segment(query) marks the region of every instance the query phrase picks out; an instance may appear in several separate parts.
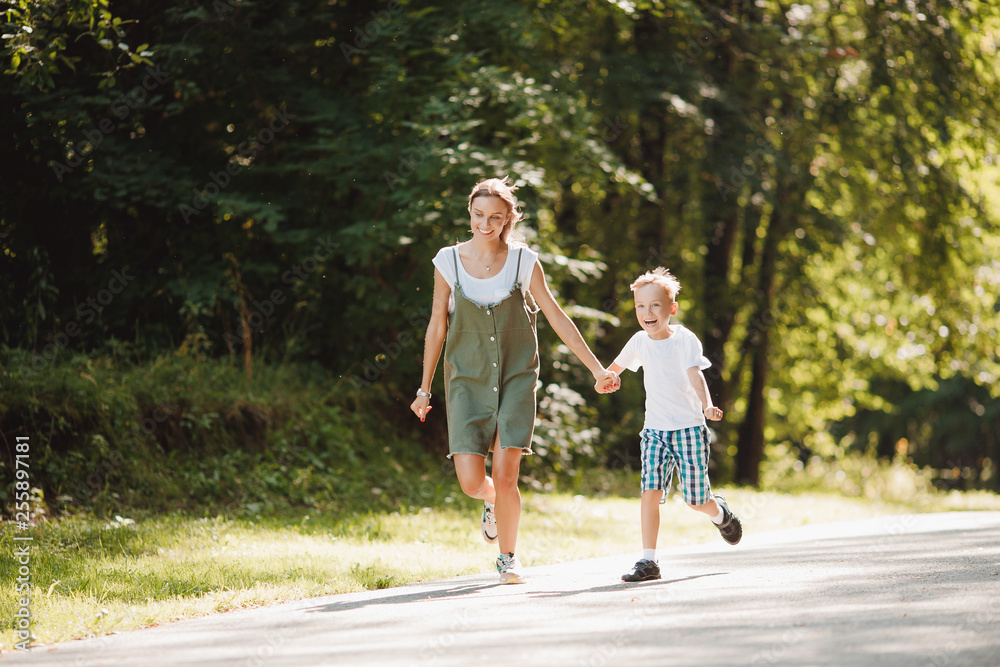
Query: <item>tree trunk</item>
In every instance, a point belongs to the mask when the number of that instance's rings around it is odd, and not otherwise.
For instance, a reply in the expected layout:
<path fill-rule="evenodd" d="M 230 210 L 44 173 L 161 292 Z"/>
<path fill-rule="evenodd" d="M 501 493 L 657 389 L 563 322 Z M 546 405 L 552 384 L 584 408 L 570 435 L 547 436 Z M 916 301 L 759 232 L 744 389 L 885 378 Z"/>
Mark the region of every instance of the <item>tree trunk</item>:
<path fill-rule="evenodd" d="M 654 188 L 661 201 L 651 202 L 643 198 L 639 204 L 635 239 L 641 249 L 647 267 L 672 261 L 673 257 L 664 257 L 666 232 L 666 212 L 663 205 L 662 198 L 668 186 L 664 179 L 665 172 L 664 157 L 666 148 L 667 124 L 663 101 L 658 100 L 642 104 L 638 112 L 636 134 L 638 146 L 638 168 L 642 175 Z M 635 23 L 633 34 L 637 50 L 653 52 L 666 37 L 662 19 L 644 11 Z"/>
<path fill-rule="evenodd" d="M 734 321 L 735 310 L 732 306 L 732 296 L 728 276 L 731 267 L 738 227 L 735 218 L 736 211 L 731 211 L 725 218 L 716 221 L 716 233 L 709 238 L 703 271 L 703 304 L 708 324 L 704 337 L 704 353 L 713 366 L 705 372 L 710 388 L 715 396 L 715 403 L 725 408 L 730 404 L 726 383 L 722 382 L 722 373 L 726 366 L 725 345 L 729 338 Z"/>
<path fill-rule="evenodd" d="M 739 429 L 738 448 L 736 460 L 736 478 L 738 483 L 755 486 L 759 485 L 759 469 L 763 458 L 766 403 L 765 392 L 768 374 L 769 331 L 765 329 L 759 335 L 752 354 L 752 376 L 745 418 Z"/>
<path fill-rule="evenodd" d="M 997 468 L 1000 467 L 1000 437 L 996 434 L 1000 433 L 1000 416 L 994 420 L 994 428 L 992 432 L 987 434 L 988 446 L 987 451 L 991 452 L 992 470 L 992 475 L 989 488 L 996 492 L 1000 492 L 1000 475 L 997 474 Z"/>
<path fill-rule="evenodd" d="M 733 284 L 734 253 L 738 243 L 743 216 L 738 198 L 749 180 L 741 169 L 749 148 L 747 141 L 751 132 L 747 126 L 748 118 L 744 110 L 754 107 L 754 98 L 760 94 L 752 83 L 757 77 L 757 64 L 747 64 L 739 45 L 743 37 L 741 26 L 747 21 L 753 25 L 755 12 L 752 6 L 733 2 L 724 13 L 718 4 L 702 0 L 698 3 L 704 15 L 712 24 L 703 32 L 715 56 L 704 63 L 708 81 L 720 83 L 732 91 L 728 97 L 703 100 L 706 117 L 714 122 L 713 130 L 705 140 L 705 155 L 701 172 L 711 175 L 700 201 L 704 238 L 707 250 L 702 271 L 702 307 L 706 317 L 706 327 L 703 333 L 704 353 L 714 366 L 705 372 L 715 402 L 726 410 L 731 408 L 730 387 L 722 381 L 727 365 L 725 348 L 741 305 L 737 292 L 743 288 Z M 719 427 L 723 432 L 727 428 L 723 422 Z"/>
<path fill-rule="evenodd" d="M 747 399 L 747 412 L 738 434 L 736 465 L 736 478 L 739 483 L 756 486 L 759 482 L 759 468 L 763 459 L 766 404 L 766 392 L 769 367 L 769 344 L 771 328 L 774 322 L 772 298 L 776 271 L 777 249 L 785 227 L 782 215 L 788 205 L 787 189 L 776 197 L 775 205 L 772 210 L 762 253 L 757 294 L 759 298 L 757 312 L 748 325 L 744 350 L 751 354 L 751 382 Z"/>

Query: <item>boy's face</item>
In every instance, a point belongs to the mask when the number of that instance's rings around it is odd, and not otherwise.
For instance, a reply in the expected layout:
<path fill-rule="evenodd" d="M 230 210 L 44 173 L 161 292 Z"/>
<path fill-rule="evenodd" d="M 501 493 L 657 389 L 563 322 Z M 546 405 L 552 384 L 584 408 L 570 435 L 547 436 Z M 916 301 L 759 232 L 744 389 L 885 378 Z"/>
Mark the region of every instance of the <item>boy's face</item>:
<path fill-rule="evenodd" d="M 635 290 L 634 295 L 636 317 L 640 325 L 649 335 L 651 339 L 659 340 L 668 338 L 673 333 L 669 326 L 670 317 L 676 313 L 678 308 L 677 303 L 672 300 L 664 287 L 654 283 L 643 285 Z"/>

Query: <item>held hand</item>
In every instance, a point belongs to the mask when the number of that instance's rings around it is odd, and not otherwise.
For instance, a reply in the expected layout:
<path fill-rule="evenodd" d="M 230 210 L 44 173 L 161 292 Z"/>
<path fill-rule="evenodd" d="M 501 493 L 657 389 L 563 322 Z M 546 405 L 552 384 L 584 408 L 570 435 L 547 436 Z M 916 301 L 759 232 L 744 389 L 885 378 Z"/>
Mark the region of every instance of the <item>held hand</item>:
<path fill-rule="evenodd" d="M 712 406 L 704 410 L 704 414 L 707 419 L 714 421 L 720 421 L 723 416 L 723 412 L 719 407 Z"/>
<path fill-rule="evenodd" d="M 411 405 L 411 409 L 422 423 L 425 419 L 427 414 L 433 408 L 430 405 L 430 398 L 426 397 L 418 396 Z"/>
<path fill-rule="evenodd" d="M 595 391 L 601 394 L 613 393 L 620 388 L 620 379 L 617 374 L 609 370 L 605 370 L 604 373 L 595 376 Z"/>

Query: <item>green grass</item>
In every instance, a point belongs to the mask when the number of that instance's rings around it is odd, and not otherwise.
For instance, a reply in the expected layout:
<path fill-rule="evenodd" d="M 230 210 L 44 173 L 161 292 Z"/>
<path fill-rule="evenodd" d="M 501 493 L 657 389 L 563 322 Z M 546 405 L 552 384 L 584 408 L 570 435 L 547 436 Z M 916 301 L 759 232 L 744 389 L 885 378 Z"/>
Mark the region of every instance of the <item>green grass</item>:
<path fill-rule="evenodd" d="M 497 548 L 483 543 L 478 534 L 478 504 L 454 495 L 435 507 L 408 507 L 402 512 L 384 512 L 336 518 L 306 512 L 279 517 L 203 517 L 152 515 L 106 520 L 76 515 L 43 522 L 29 529 L 35 544 L 31 557 L 33 644 L 44 644 L 155 625 L 175 620 L 321 595 L 381 588 L 465 574 L 490 572 Z M 527 567 L 637 551 L 640 547 L 638 497 L 525 493 L 518 547 L 519 556 Z M 746 531 L 759 532 L 810 524 L 901 513 L 975 509 L 1000 511 L 1000 497 L 986 493 L 920 494 L 909 502 L 885 502 L 820 493 L 791 494 L 726 488 L 727 497 L 742 516 Z M 718 540 L 717 532 L 700 515 L 688 509 L 674 495 L 662 509 L 660 548 Z M 0 602 L 0 617 L 6 621 L 0 634 L 4 651 L 13 648 L 13 599 L 5 595 Z M 16 573 L 9 557 L 0 562 L 0 586 L 11 591 Z M 14 550 L 12 525 L 4 523 L 0 539 L 5 554 Z"/>

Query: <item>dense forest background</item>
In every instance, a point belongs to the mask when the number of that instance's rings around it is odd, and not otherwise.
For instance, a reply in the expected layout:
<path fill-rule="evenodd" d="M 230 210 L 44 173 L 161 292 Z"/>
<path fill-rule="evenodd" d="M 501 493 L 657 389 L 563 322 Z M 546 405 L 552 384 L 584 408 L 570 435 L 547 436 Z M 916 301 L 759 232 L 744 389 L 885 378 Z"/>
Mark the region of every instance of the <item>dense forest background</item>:
<path fill-rule="evenodd" d="M 435 2 L 431 0 L 205 1 L 14 0 L 2 6 L 3 73 L 0 77 L 0 425 L 5 441 L 28 431 L 53 472 L 73 451 L 95 464 L 121 434 L 94 431 L 112 403 L 77 413 L 60 402 L 70 382 L 100 385 L 96 359 L 143 371 L 167 359 L 183 360 L 191 392 L 200 366 L 222 363 L 250 381 L 277 367 L 297 367 L 322 386 L 322 400 L 407 435 L 415 428 L 407 407 L 417 386 L 436 249 L 468 237 L 465 195 L 478 178 L 510 175 L 527 214 L 521 231 L 542 256 L 553 290 L 607 365 L 636 328 L 627 285 L 643 270 L 667 265 L 682 282 L 678 320 L 699 334 L 712 363 L 708 384 L 727 417 L 716 426 L 714 463 L 718 480 L 761 485 L 763 463 L 777 462 L 794 472 L 816 459 L 836 461 L 859 455 L 926 466 L 940 486 L 1000 489 L 1000 338 L 1000 192 L 997 185 L 999 7 L 971 0 L 823 0 L 798 5 L 770 0 L 568 0 Z M 588 374 L 544 324 L 536 470 L 568 474 L 582 466 L 632 467 L 643 410 L 641 381 L 626 373 L 622 392 L 598 399 Z M 161 414 L 180 426 L 153 434 L 160 451 L 211 426 L 195 404 L 180 401 Z M 441 407 L 410 445 L 439 452 L 445 431 Z M 142 416 L 158 406 L 154 391 L 124 406 Z M 244 405 L 241 432 L 257 417 Z"/>

